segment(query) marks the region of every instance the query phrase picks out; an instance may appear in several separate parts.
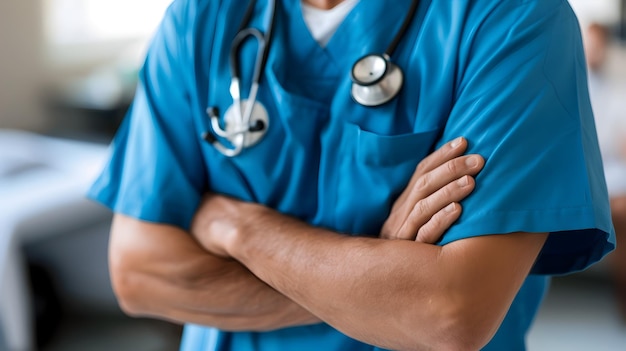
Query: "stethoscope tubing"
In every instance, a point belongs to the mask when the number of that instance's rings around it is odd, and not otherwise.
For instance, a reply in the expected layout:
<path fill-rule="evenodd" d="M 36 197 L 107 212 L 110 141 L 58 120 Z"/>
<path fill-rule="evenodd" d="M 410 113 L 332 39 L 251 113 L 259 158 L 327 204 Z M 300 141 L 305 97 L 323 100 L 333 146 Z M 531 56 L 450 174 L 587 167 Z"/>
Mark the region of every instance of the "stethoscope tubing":
<path fill-rule="evenodd" d="M 239 117 L 238 129 L 228 131 L 220 126 L 218 113 L 216 108 L 206 109 L 210 120 L 212 133 L 218 136 L 229 140 L 234 148 L 225 147 L 214 136 L 210 136 L 211 130 L 204 137 L 223 154 L 229 157 L 238 155 L 246 143 L 249 132 L 263 130 L 263 126 L 259 127 L 258 123 L 252 126 L 250 124 L 251 117 L 256 103 L 259 87 L 266 64 L 274 25 L 276 8 L 276 0 L 270 0 L 270 16 L 264 34 L 258 28 L 248 27 L 256 6 L 256 0 L 250 0 L 236 35 L 231 44 L 229 55 L 229 65 L 231 73 L 231 83 L 229 89 L 233 102 L 234 115 Z M 248 99 L 242 103 L 239 54 L 244 43 L 250 39 L 255 39 L 257 43 L 257 51 Z"/>
<path fill-rule="evenodd" d="M 275 22 L 276 4 L 276 0 L 270 0 L 270 15 L 264 34 L 259 29 L 251 27 L 247 27 L 251 19 L 256 4 L 256 0 L 251 0 L 241 23 L 238 31 L 231 45 L 229 56 L 229 63 L 232 79 L 240 79 L 239 51 L 247 38 L 253 37 L 258 40 L 257 56 L 256 56 L 252 83 L 259 84 L 262 77 L 267 60 Z"/>
<path fill-rule="evenodd" d="M 251 127 L 250 123 L 256 102 L 260 84 L 266 65 L 274 29 L 276 13 L 276 0 L 269 0 L 269 17 L 265 27 L 265 34 L 260 30 L 249 25 L 257 3 L 257 0 L 250 0 L 237 32 L 231 44 L 229 55 L 229 63 L 231 74 L 230 94 L 233 100 L 232 108 L 235 117 L 240 119 L 236 122 L 237 127 L 233 130 L 228 130 L 220 126 L 219 117 L 216 108 L 209 108 L 207 112 L 211 121 L 212 136 L 209 130 L 206 139 L 223 154 L 230 157 L 238 155 L 246 144 L 250 132 L 255 131 L 264 132 L 262 122 L 260 129 L 258 123 Z M 357 103 L 371 107 L 386 103 L 397 95 L 401 88 L 403 79 L 402 71 L 391 62 L 391 57 L 412 23 L 419 6 L 420 0 L 412 0 L 410 8 L 401 26 L 392 41 L 383 54 L 369 54 L 356 61 L 351 74 L 353 81 L 352 97 Z M 240 50 L 248 39 L 255 39 L 257 43 L 257 50 L 250 89 L 247 100 L 242 101 L 241 91 Z M 357 79 L 354 73 L 357 64 L 369 57 L 377 57 L 384 60 L 384 68 L 379 78 L 369 80 Z M 215 135 L 229 140 L 235 148 L 229 148 L 221 144 Z M 355 88 L 359 93 L 359 98 L 355 97 Z M 387 78 L 388 72 L 395 72 L 389 74 L 395 78 Z M 396 85 L 388 85 L 391 81 Z M 395 87 L 390 89 L 384 87 Z M 381 85 L 377 89 L 376 85 Z"/>
<path fill-rule="evenodd" d="M 254 105 L 256 102 L 259 86 L 266 63 L 269 50 L 269 46 L 274 25 L 276 4 L 276 0 L 270 0 L 270 17 L 264 35 L 259 29 L 251 27 L 247 27 L 249 23 L 256 4 L 256 0 L 251 0 L 245 13 L 238 32 L 233 40 L 231 47 L 229 61 L 232 79 L 231 83 L 230 92 L 233 99 L 233 105 L 235 109 L 235 114 L 240 117 L 242 126 L 249 126 Z M 249 96 L 244 107 L 245 111 L 242 111 L 239 56 L 240 50 L 246 40 L 253 38 L 257 40 L 257 52 L 255 60 L 254 69 Z M 231 133 L 225 133 L 223 134 L 238 135 L 238 131 Z M 244 144 L 245 142 L 246 132 L 244 134 Z"/>
<path fill-rule="evenodd" d="M 383 55 L 384 56 L 385 54 L 387 58 L 390 58 L 393 54 L 401 41 L 404 37 L 414 19 L 416 13 L 419 6 L 420 0 L 413 0 L 410 9 L 401 26 L 394 38 L 388 47 Z"/>

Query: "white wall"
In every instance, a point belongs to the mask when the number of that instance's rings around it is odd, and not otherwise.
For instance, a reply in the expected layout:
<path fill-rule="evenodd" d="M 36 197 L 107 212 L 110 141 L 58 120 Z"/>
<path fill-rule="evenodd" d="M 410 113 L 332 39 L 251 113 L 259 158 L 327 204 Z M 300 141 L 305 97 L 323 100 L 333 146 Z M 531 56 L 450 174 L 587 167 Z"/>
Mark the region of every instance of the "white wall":
<path fill-rule="evenodd" d="M 45 123 L 40 102 L 41 76 L 40 64 L 42 36 L 41 23 L 41 8 L 39 0 L 0 0 L 0 128 L 16 128 L 34 130 L 40 130 L 45 128 Z"/>

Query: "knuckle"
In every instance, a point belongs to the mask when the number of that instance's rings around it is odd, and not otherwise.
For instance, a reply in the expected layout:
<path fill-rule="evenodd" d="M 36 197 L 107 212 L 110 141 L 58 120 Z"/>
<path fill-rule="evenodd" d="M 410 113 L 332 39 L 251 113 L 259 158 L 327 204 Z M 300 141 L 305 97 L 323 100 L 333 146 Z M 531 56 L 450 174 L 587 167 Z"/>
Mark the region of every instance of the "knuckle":
<path fill-rule="evenodd" d="M 412 210 L 412 215 L 415 216 L 422 214 L 430 214 L 431 208 L 431 207 L 427 199 L 423 199 L 419 201 L 418 201 L 415 206 L 413 212 Z"/>
<path fill-rule="evenodd" d="M 434 228 L 436 228 L 440 227 L 443 223 L 444 218 L 446 215 L 445 211 L 441 211 L 439 212 L 433 216 L 429 222 Z"/>
<path fill-rule="evenodd" d="M 444 200 L 449 200 L 445 202 L 451 202 L 456 194 L 456 189 L 457 191 L 458 184 L 454 183 L 452 183 L 443 187 L 440 191 L 443 196 Z"/>
<path fill-rule="evenodd" d="M 428 187 L 429 185 L 429 181 L 427 176 L 425 175 L 418 178 L 415 183 L 414 190 L 415 191 L 420 192 L 420 193 L 425 191 Z"/>
<path fill-rule="evenodd" d="M 423 159 L 425 160 L 420 161 L 416 167 L 414 173 L 418 174 L 422 174 L 426 171 L 428 163 L 427 159 Z"/>
<path fill-rule="evenodd" d="M 459 169 L 460 168 L 456 161 L 458 160 L 456 159 L 454 160 L 448 161 L 446 164 L 448 172 L 452 174 L 457 174 L 457 172 Z"/>

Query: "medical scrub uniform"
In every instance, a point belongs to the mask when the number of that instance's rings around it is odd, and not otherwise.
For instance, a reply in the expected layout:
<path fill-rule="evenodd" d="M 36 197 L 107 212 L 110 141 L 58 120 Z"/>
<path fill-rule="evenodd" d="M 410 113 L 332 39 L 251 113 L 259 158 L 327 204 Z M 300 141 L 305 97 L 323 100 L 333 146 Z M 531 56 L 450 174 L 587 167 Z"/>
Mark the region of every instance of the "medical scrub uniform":
<path fill-rule="evenodd" d="M 312 224 L 350 235 L 376 235 L 420 160 L 446 142 L 463 135 L 469 141 L 469 152 L 485 156 L 486 166 L 476 178 L 476 189 L 463 203 L 463 216 L 447 231 L 440 244 L 482 235 L 521 232 L 551 232 L 539 258 L 495 336 L 484 350 L 525 350 L 525 335 L 547 287 L 547 275 L 578 271 L 597 261 L 615 246 L 592 112 L 587 91 L 585 64 L 577 21 L 566 0 L 528 0 L 422 1 L 410 28 L 391 59 L 403 69 L 406 82 L 399 96 L 381 107 L 361 107 L 350 98 L 350 71 L 354 61 L 368 53 L 383 53 L 398 30 L 411 1 L 361 0 L 345 19 L 324 49 L 313 40 L 302 18 L 300 0 L 278 0 L 274 34 L 258 98 L 271 116 L 266 137 L 234 158 L 225 157 L 200 137 L 211 127 L 204 109 L 214 105 L 224 112 L 231 104 L 228 53 L 246 7 L 240 1 L 182 0 L 173 2 L 149 50 L 132 109 L 113 142 L 111 159 L 89 195 L 116 211 L 136 218 L 188 228 L 203 193 L 211 191 L 262 204 Z M 273 350 L 371 350 L 375 348 L 352 339 L 324 324 L 263 332 L 223 332 L 204 326 L 186 325 L 180 350 Z M 241 49 L 243 97 L 247 96 L 256 48 L 252 41 Z M 259 0 L 250 24 L 263 30 L 269 13 L 267 0 Z"/>

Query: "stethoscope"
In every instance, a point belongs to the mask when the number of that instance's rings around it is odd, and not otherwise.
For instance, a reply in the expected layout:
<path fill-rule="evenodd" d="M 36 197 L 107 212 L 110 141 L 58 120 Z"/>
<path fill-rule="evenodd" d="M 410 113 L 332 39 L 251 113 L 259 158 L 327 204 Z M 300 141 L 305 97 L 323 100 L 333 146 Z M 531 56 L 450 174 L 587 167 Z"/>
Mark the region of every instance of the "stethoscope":
<path fill-rule="evenodd" d="M 256 4 L 256 0 L 251 0 L 230 49 L 229 60 L 231 75 L 230 93 L 233 103 L 227 110 L 224 116 L 224 127 L 220 126 L 219 110 L 215 107 L 209 107 L 206 111 L 211 123 L 210 130 L 203 134 L 203 138 L 225 156 L 232 157 L 239 155 L 243 149 L 257 144 L 267 132 L 269 125 L 269 117 L 266 109 L 257 99 L 259 86 L 266 63 L 273 29 L 276 9 L 276 0 L 270 0 L 270 15 L 266 33 L 262 33 L 259 29 L 248 27 L 253 12 Z M 382 105 L 388 102 L 398 95 L 403 85 L 403 72 L 390 58 L 408 29 L 419 4 L 419 0 L 413 0 L 410 8 L 401 27 L 386 51 L 382 54 L 369 54 L 362 57 L 355 62 L 351 70 L 351 96 L 354 101 L 366 107 L 374 107 Z M 247 99 L 241 99 L 239 53 L 240 49 L 245 41 L 252 38 L 256 39 L 258 45 L 250 91 Z M 227 139 L 232 147 L 225 146 L 217 137 Z"/>

